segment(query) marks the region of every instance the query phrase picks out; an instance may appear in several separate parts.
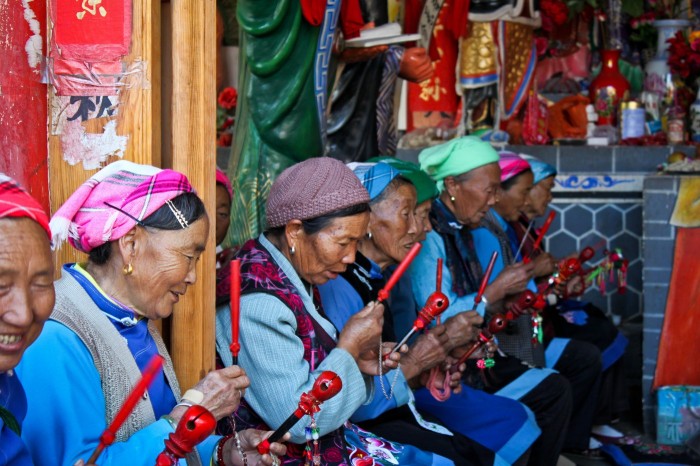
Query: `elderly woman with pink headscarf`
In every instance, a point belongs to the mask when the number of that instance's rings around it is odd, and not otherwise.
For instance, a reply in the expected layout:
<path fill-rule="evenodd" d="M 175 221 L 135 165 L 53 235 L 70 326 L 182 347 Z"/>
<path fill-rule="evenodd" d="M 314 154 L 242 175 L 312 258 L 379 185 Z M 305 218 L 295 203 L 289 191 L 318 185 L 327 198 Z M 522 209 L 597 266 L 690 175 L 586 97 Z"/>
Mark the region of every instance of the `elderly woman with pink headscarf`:
<path fill-rule="evenodd" d="M 165 361 L 148 390 L 125 423 L 116 433 L 116 440 L 99 458 L 99 465 L 153 465 L 166 439 L 189 406 L 198 403 L 219 419 L 229 415 L 236 409 L 249 382 L 243 370 L 235 366 L 209 373 L 182 399 L 171 361 L 161 337 L 151 322 L 172 315 L 174 306 L 196 280 L 195 265 L 205 248 L 209 229 L 209 220 L 203 204 L 183 174 L 125 161 L 118 161 L 102 169 L 80 187 L 55 214 L 50 223 L 55 246 L 66 240 L 78 250 L 88 254 L 87 262 L 63 265 L 62 278 L 55 283 L 56 299 L 52 314 L 41 336 L 25 356 L 18 370 L 26 388 L 29 408 L 21 434 L 36 464 L 69 465 L 88 457 L 100 441 L 100 435 L 111 422 L 153 356 L 160 354 Z M 191 465 L 207 464 L 224 465 L 244 464 L 242 455 L 233 438 L 209 437 L 181 463 Z M 263 432 L 248 430 L 238 434 L 242 450 L 251 450 L 263 437 Z M 248 451 L 248 464 L 273 464 L 269 454 L 261 458 Z M 284 447 L 273 443 L 273 453 L 284 454 Z"/>
<path fill-rule="evenodd" d="M 498 335 L 499 348 L 510 356 L 514 356 L 531 365 L 555 369 L 570 382 L 573 399 L 573 409 L 564 448 L 575 453 L 584 453 L 588 456 L 597 455 L 593 451 L 602 445 L 590 437 L 600 389 L 601 353 L 595 346 L 587 342 L 558 338 L 544 338 L 541 328 L 541 318 L 535 313 L 522 315 L 512 322 L 506 330 Z M 497 251 L 498 255 L 490 282 L 506 267 L 521 262 L 517 236 L 510 223 L 518 220 L 521 211 L 528 207 L 530 191 L 533 185 L 533 172 L 527 161 L 515 153 L 504 151 L 499 154 L 500 180 L 500 191 L 497 202 L 480 221 L 480 227 L 472 231 L 476 251 L 481 267 L 486 267 L 493 252 Z M 528 286 L 532 291 L 538 292 L 534 281 L 530 280 Z"/>

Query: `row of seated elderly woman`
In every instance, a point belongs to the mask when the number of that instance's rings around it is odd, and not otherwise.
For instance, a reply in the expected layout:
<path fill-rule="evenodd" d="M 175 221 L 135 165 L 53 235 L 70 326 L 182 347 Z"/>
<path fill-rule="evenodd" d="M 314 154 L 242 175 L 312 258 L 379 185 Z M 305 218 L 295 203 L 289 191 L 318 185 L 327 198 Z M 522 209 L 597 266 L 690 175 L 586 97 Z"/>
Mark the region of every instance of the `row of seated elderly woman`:
<path fill-rule="evenodd" d="M 488 343 L 462 365 L 455 364 L 479 334 L 478 326 L 553 272 L 556 260 L 544 252 L 526 265 L 517 249 L 533 252 L 530 230 L 521 226 L 546 211 L 555 172 L 547 164 L 508 153 L 497 154 L 489 145 L 469 136 L 421 152 L 421 168 L 392 158 L 347 166 L 332 158 L 313 158 L 288 168 L 273 184 L 267 203 L 267 230 L 235 251 L 241 262 L 240 368 L 229 352 L 231 329 L 227 280 L 217 282 L 216 348 L 222 369 L 209 373 L 195 388 L 203 396 L 199 402 L 219 420 L 219 433 L 201 443 L 185 464 L 216 464 L 428 465 L 555 464 L 562 449 L 591 453 L 591 433 L 616 437 L 616 431 L 604 425 L 620 411 L 620 359 L 626 343 L 598 308 L 561 298 L 581 285 L 575 279 L 552 292 L 543 319 L 523 314 L 498 336 L 498 345 Z M 0 257 L 3 267 L 20 269 L 25 289 L 15 280 L 20 298 L 1 304 L 0 381 L 12 389 L 0 391 L 3 409 L 1 443 L 14 446 L 7 463 L 19 464 L 68 464 L 87 458 L 153 353 L 165 356 L 164 368 L 97 464 L 151 464 L 189 404 L 187 391 L 183 399 L 162 341 L 149 322 L 171 315 L 174 305 L 196 279 L 194 266 L 206 243 L 209 217 L 183 174 L 117 161 L 96 174 L 59 209 L 43 231 L 25 220 L 2 219 L 4 249 L 18 254 Z M 335 371 L 344 383 L 339 394 L 324 403 L 319 414 L 290 428 L 287 445 L 272 443 L 271 455 L 258 456 L 254 448 L 270 429 L 278 428 L 322 371 Z M 394 353 L 394 343 L 412 327 L 418 310 L 434 290 L 437 258 L 443 259 L 442 289 L 451 303 L 439 322 Z M 90 256 L 86 264 L 65 264 L 54 302 L 48 238 L 52 231 L 54 246 L 65 240 Z M 417 241 L 424 245 L 386 304 L 376 300 L 386 278 Z M 217 244 L 225 236 L 231 191 L 225 179 L 217 176 Z M 474 300 L 491 252 L 500 254 L 480 304 Z M 17 369 L 27 399 L 12 370 L 54 308 L 41 336 L 26 352 Z M 39 287 L 47 297 L 37 305 L 27 290 Z M 19 305 L 30 317 L 10 319 Z M 22 335 L 18 345 L 3 344 L 14 335 Z M 231 257 L 220 251 L 221 265 Z M 585 317 L 570 320 L 571 312 Z"/>

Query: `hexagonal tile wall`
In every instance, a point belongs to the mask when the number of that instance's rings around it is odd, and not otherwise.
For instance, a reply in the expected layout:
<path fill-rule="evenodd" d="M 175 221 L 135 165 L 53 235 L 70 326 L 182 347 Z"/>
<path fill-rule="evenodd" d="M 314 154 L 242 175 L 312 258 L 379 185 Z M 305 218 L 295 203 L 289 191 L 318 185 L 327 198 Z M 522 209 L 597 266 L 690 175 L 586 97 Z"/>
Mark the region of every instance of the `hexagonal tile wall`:
<path fill-rule="evenodd" d="M 618 247 L 629 261 L 627 292 L 620 295 L 617 290 L 617 276 L 612 283 L 606 282 L 606 292 L 603 296 L 596 284 L 591 285 L 582 299 L 589 301 L 606 311 L 624 318 L 629 318 L 642 312 L 642 259 L 640 254 L 642 233 L 642 205 L 639 201 L 619 202 L 614 204 L 594 203 L 569 203 L 555 200 L 549 207 L 558 213 L 545 240 L 547 251 L 560 258 L 589 246 L 593 247 L 596 251 L 594 258 L 586 264 L 587 269 L 601 263 L 605 251 Z"/>

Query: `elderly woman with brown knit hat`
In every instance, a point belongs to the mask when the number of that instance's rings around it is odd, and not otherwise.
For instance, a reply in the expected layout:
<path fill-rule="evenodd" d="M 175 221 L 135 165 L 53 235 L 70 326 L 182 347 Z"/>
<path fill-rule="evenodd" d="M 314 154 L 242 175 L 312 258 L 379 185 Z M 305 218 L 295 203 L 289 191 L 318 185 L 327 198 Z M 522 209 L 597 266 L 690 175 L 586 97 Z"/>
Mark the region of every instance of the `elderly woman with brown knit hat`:
<path fill-rule="evenodd" d="M 366 235 L 369 219 L 369 194 L 349 168 L 333 158 L 312 158 L 286 169 L 273 184 L 267 204 L 267 230 L 257 238 L 246 243 L 238 253 L 241 263 L 241 315 L 240 328 L 241 350 L 239 361 L 252 380 L 238 413 L 239 423 L 278 428 L 295 408 L 302 393 L 309 390 L 320 373 L 328 369 L 340 375 L 343 385 L 339 394 L 324 403 L 314 420 L 320 435 L 317 448 L 305 434 L 304 421 L 293 426 L 285 464 L 303 464 L 305 443 L 311 453 L 318 453 L 323 466 L 355 464 L 360 457 L 369 464 L 433 465 L 454 464 L 445 458 L 380 438 L 345 421 L 372 396 L 372 376 L 396 368 L 400 357 L 396 352 L 382 364 L 379 355 L 384 310 L 381 304 L 371 303 L 350 319 L 339 333 L 325 316 L 316 287 L 336 277 L 355 261 L 358 242 Z M 231 323 L 226 308 L 217 315 L 217 325 L 218 347 L 228 348 Z M 231 356 L 219 351 L 225 365 L 231 364 Z M 386 342 L 381 352 L 388 353 L 392 344 Z"/>

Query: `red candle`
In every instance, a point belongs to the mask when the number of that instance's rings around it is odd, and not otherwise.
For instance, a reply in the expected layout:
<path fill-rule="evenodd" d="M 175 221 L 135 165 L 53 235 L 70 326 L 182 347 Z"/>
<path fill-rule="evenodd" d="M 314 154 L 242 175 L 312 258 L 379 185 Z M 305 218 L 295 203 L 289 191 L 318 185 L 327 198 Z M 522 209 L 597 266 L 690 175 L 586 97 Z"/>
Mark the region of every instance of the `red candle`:
<path fill-rule="evenodd" d="M 556 214 L 555 210 L 550 212 L 544 224 L 541 229 L 539 234 L 532 248 L 532 252 L 536 251 L 539 247 L 544 237 L 552 223 Z M 529 255 L 524 258 L 523 262 L 527 265 L 531 260 Z"/>
<path fill-rule="evenodd" d="M 419 252 L 421 248 L 421 243 L 416 242 L 405 257 L 398 266 L 385 285 L 378 293 L 378 301 L 381 302 L 387 299 L 391 290 L 405 272 Z"/>
<path fill-rule="evenodd" d="M 235 259 L 230 262 L 230 308 L 231 318 L 232 340 L 230 348 L 233 358 L 233 363 L 237 364 L 238 355 L 240 350 L 239 335 L 240 305 L 240 288 L 241 284 L 240 275 L 240 259 Z"/>
<path fill-rule="evenodd" d="M 163 362 L 163 358 L 159 355 L 154 355 L 143 372 L 141 378 L 132 390 L 121 408 L 117 413 L 111 424 L 107 427 L 100 437 L 100 442 L 88 461 L 88 463 L 95 463 L 103 449 L 114 442 L 116 433 L 128 417 L 133 411 L 136 405 L 161 369 Z"/>

